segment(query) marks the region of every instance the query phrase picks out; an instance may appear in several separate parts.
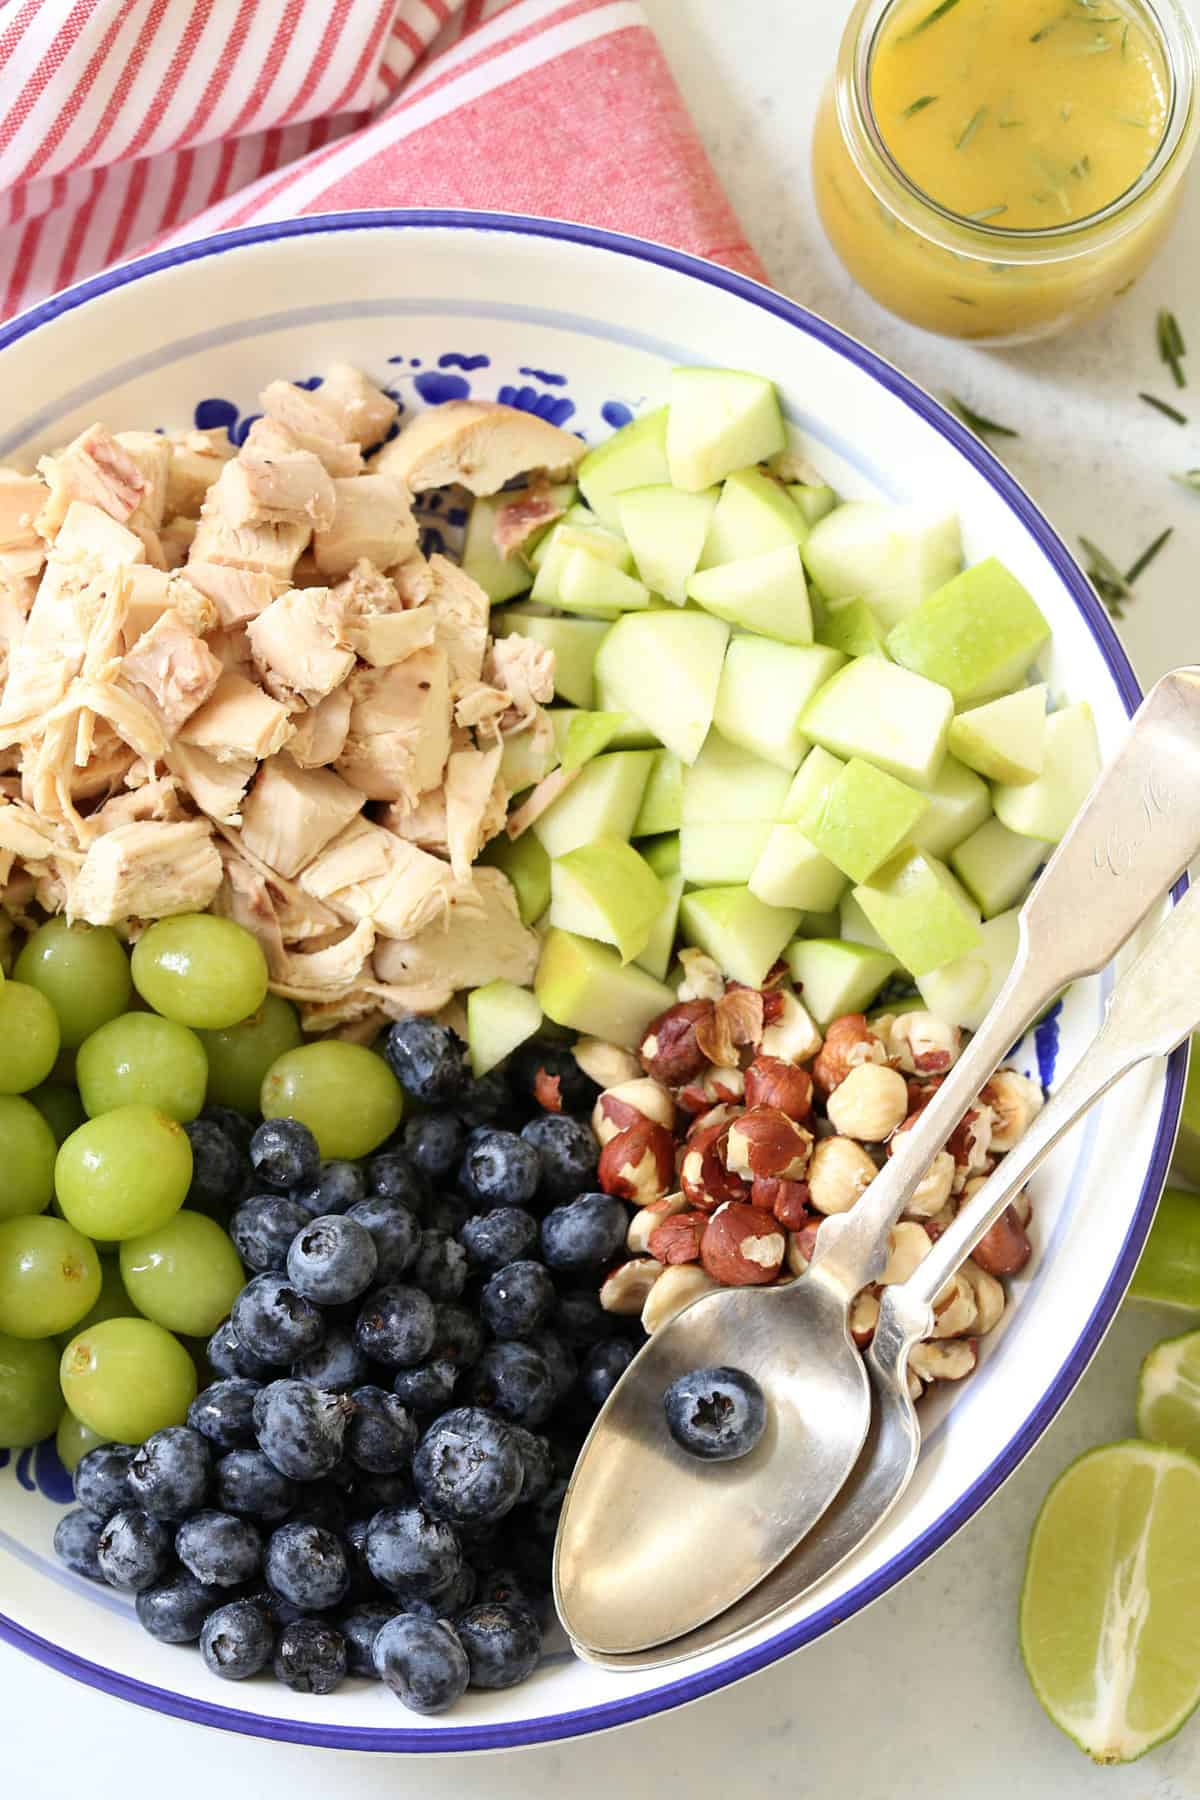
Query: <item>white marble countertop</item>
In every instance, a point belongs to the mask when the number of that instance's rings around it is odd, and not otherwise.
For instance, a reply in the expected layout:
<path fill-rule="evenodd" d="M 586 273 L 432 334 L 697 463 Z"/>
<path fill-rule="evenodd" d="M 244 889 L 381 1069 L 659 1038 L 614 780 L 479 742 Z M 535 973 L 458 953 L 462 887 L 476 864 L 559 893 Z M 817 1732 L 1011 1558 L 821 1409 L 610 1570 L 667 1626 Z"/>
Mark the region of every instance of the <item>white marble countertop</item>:
<path fill-rule="evenodd" d="M 571 1745 L 404 1767 L 391 1758 L 327 1753 L 209 1732 L 114 1702 L 0 1646 L 0 1733 L 7 1791 L 17 1800 L 112 1799 L 164 1790 L 177 1800 L 255 1793 L 265 1800 L 407 1792 L 432 1800 L 546 1800 L 570 1790 L 584 1800 L 684 1795 L 716 1800 L 734 1790 L 795 1800 L 855 1800 L 872 1792 L 903 1800 L 953 1793 L 963 1800 L 1010 1800 L 1014 1787 L 1063 1800 L 1189 1800 L 1200 1792 L 1200 1721 L 1129 1770 L 1098 1772 L 1047 1722 L 1026 1686 L 1015 1641 L 1015 1613 L 1027 1534 L 1047 1484 L 1083 1448 L 1133 1432 L 1133 1385 L 1140 1356 L 1157 1338 L 1181 1327 L 1177 1316 L 1127 1307 L 1079 1389 L 1033 1454 L 988 1507 L 932 1561 L 868 1612 L 809 1650 L 685 1710 Z M 1080 532 L 1095 538 L 1124 566 L 1168 523 L 1176 535 L 1140 584 L 1122 631 L 1142 681 L 1200 655 L 1193 560 L 1200 545 L 1200 502 L 1168 481 L 1169 471 L 1200 464 L 1200 431 L 1173 426 L 1136 400 L 1139 387 L 1169 396 L 1152 329 L 1157 306 L 1172 306 L 1195 345 L 1193 388 L 1200 389 L 1200 181 L 1194 177 L 1175 233 L 1147 280 L 1108 317 L 1048 347 L 995 354 L 942 342 L 894 321 L 854 288 L 825 245 L 813 211 L 808 172 L 808 128 L 817 95 L 833 59 L 849 0 L 644 0 L 717 168 L 776 285 L 872 344 L 932 391 L 951 391 L 1022 434 L 1000 445 L 1010 466 L 1072 544 Z"/>

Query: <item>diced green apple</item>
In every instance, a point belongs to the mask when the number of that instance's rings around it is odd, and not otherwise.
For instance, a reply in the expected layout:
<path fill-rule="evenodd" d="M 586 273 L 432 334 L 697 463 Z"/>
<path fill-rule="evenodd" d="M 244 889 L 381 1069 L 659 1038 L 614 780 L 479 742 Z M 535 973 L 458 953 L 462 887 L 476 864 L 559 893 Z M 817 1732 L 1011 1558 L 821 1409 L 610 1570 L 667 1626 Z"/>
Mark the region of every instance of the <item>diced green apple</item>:
<path fill-rule="evenodd" d="M 740 371 L 689 366 L 672 371 L 666 442 L 671 484 L 692 493 L 709 487 L 733 472 L 763 461 L 785 447 L 786 433 L 774 383 L 760 376 Z"/>
<path fill-rule="evenodd" d="M 771 550 L 802 545 L 810 530 L 798 508 L 782 486 L 758 468 L 743 468 L 731 474 L 722 486 L 699 565 L 704 571 L 721 564 L 755 558 Z"/>
<path fill-rule="evenodd" d="M 860 884 L 853 892 L 865 915 L 894 956 L 916 978 L 973 950 L 980 943 L 980 925 L 969 901 L 948 867 L 926 852 L 909 849 L 900 852 L 867 883 Z"/>
<path fill-rule="evenodd" d="M 886 657 L 886 632 L 867 603 L 858 598 L 826 604 L 815 632 L 816 641 L 835 649 L 850 657 L 874 655 Z"/>
<path fill-rule="evenodd" d="M 806 838 L 846 875 L 857 882 L 866 882 L 907 838 L 927 806 L 925 797 L 893 776 L 859 758 L 852 758 L 797 821 Z"/>
<path fill-rule="evenodd" d="M 500 776 L 510 793 L 517 794 L 536 784 L 558 764 L 559 754 L 556 741 L 540 730 L 528 729 L 505 737 L 502 741 Z"/>
<path fill-rule="evenodd" d="M 640 721 L 627 712 L 623 712 L 623 725 L 612 740 L 612 748 L 621 750 L 630 749 L 653 748 L 657 742 L 655 735 Z M 612 712 L 622 711 L 604 684 L 601 672 L 597 669 L 594 675 L 594 702 L 597 709 Z"/>
<path fill-rule="evenodd" d="M 998 818 L 991 818 L 956 847 L 950 857 L 951 866 L 988 919 L 1005 911 L 1023 898 L 1034 875 L 1050 853 L 1045 841 L 1011 832 Z"/>
<path fill-rule="evenodd" d="M 678 874 L 680 870 L 680 838 L 677 830 L 641 840 L 638 845 L 639 852 L 647 863 L 661 879 Z"/>
<path fill-rule="evenodd" d="M 515 892 L 521 921 L 526 925 L 532 925 L 543 916 L 550 902 L 550 860 L 544 847 L 532 831 L 527 831 L 515 840 L 511 840 L 503 833 L 490 840 L 481 853 L 480 860 L 483 864 L 500 869 L 508 878 Z"/>
<path fill-rule="evenodd" d="M 627 544 L 616 532 L 597 527 L 586 527 L 564 521 L 557 523 L 543 542 L 530 599 L 536 603 L 556 606 L 561 604 L 560 594 L 563 572 L 573 552 L 582 549 L 627 574 L 632 570 L 632 555 Z"/>
<path fill-rule="evenodd" d="M 811 698 L 822 690 L 843 660 L 838 652 L 821 646 L 783 645 L 759 636 L 737 635 L 728 647 L 716 702 L 715 723 L 727 738 L 791 773 L 796 770 L 809 747 L 802 717 Z"/>
<path fill-rule="evenodd" d="M 801 921 L 798 935 L 804 938 L 825 939 L 837 937 L 839 932 L 839 915 L 837 911 L 828 912 L 806 912 Z"/>
<path fill-rule="evenodd" d="M 1046 687 L 1039 683 L 958 714 L 952 722 L 948 740 L 949 748 L 964 764 L 987 778 L 1017 786 L 1032 782 L 1043 768 L 1046 713 Z"/>
<path fill-rule="evenodd" d="M 712 722 L 730 627 L 698 611 L 664 611 L 625 615 L 613 625 L 598 652 L 596 670 L 603 687 L 605 709 L 626 711 L 646 725 L 662 743 L 690 764 L 697 757 Z"/>
<path fill-rule="evenodd" d="M 1009 910 L 984 923 L 980 929 L 980 941 L 972 951 L 918 978 L 918 987 L 926 1007 L 938 1017 L 972 1031 L 979 1029 L 1008 976 L 1016 956 L 1019 942 L 1019 913 Z"/>
<path fill-rule="evenodd" d="M 560 762 L 565 771 L 580 767 L 609 747 L 620 729 L 624 718 L 624 714 L 586 711 L 575 711 L 562 738 L 560 748 Z"/>
<path fill-rule="evenodd" d="M 1043 772 L 1032 782 L 1018 786 L 998 785 L 993 788 L 993 803 L 998 818 L 1013 832 L 1055 843 L 1063 836 L 1077 814 L 1100 771 L 1099 746 L 1091 707 L 1084 701 L 1047 715 Z"/>
<path fill-rule="evenodd" d="M 832 512 L 839 502 L 836 492 L 826 483 L 789 483 L 787 491 L 810 529 Z"/>
<path fill-rule="evenodd" d="M 884 951 L 888 948 L 867 917 L 852 891 L 847 891 L 841 897 L 837 916 L 838 930 L 828 935 L 836 935 L 847 941 Z"/>
<path fill-rule="evenodd" d="M 650 588 L 676 604 L 682 605 L 687 597 L 687 583 L 698 565 L 718 501 L 718 489 L 697 493 L 683 493 L 669 485 L 660 484 L 628 490 L 617 498 L 621 527 L 630 546 L 640 578 Z"/>
<path fill-rule="evenodd" d="M 775 765 L 729 741 L 716 729 L 711 731 L 694 763 L 683 771 L 680 819 L 683 824 L 710 824 L 731 821 L 772 821 L 778 817 L 789 790 L 789 776 Z"/>
<path fill-rule="evenodd" d="M 506 980 L 497 979 L 470 992 L 467 1002 L 468 1045 L 473 1075 L 479 1078 L 500 1064 L 513 1050 L 536 1034 L 542 1023 L 543 1015 L 541 1005 L 533 993 Z"/>
<path fill-rule="evenodd" d="M 706 611 L 744 629 L 789 644 L 809 645 L 813 639 L 813 626 L 803 565 L 796 545 L 786 545 L 742 560 L 730 561 L 693 575 L 687 584 L 687 596 Z"/>
<path fill-rule="evenodd" d="M 944 859 L 948 852 L 991 816 L 992 803 L 987 783 L 947 753 L 932 785 L 926 791 L 928 802 L 927 810 L 914 828 L 911 840 L 914 846 Z"/>
<path fill-rule="evenodd" d="M 847 885 L 847 878 L 806 838 L 797 825 L 783 822 L 772 827 L 748 881 L 751 892 L 769 905 L 799 908 L 806 913 L 829 911 Z"/>
<path fill-rule="evenodd" d="M 550 857 L 556 859 L 603 836 L 628 840 L 639 809 L 653 759 L 650 751 L 614 752 L 598 756 L 585 766 L 555 802 L 531 826 Z"/>
<path fill-rule="evenodd" d="M 1050 638 L 1050 628 L 1030 594 L 999 560 L 993 557 L 963 570 L 897 624 L 888 637 L 888 651 L 899 664 L 949 689 L 959 707 L 966 707 L 1015 689 Z"/>
<path fill-rule="evenodd" d="M 659 980 L 665 980 L 671 965 L 678 926 L 678 913 L 685 885 L 683 875 L 676 873 L 660 878 L 660 884 L 666 898 L 644 948 L 635 960 L 638 966 Z"/>
<path fill-rule="evenodd" d="M 683 764 L 673 752 L 661 750 L 656 752 L 632 835 L 639 838 L 677 831 L 682 821 Z"/>
<path fill-rule="evenodd" d="M 621 525 L 618 496 L 629 489 L 665 483 L 670 479 L 666 448 L 667 408 L 663 406 L 630 422 L 586 454 L 577 471 L 580 488 L 592 509 L 604 524 L 614 527 Z"/>
<path fill-rule="evenodd" d="M 585 547 L 571 551 L 564 560 L 558 579 L 557 603 L 565 611 L 615 618 L 624 613 L 648 610 L 651 603 L 650 591 L 644 584 Z"/>
<path fill-rule="evenodd" d="M 608 628 L 607 621 L 579 618 L 566 619 L 534 613 L 523 608 L 507 607 L 491 615 L 491 631 L 497 637 L 517 634 L 537 641 L 553 651 L 555 656 L 555 696 L 573 706 L 589 710 L 593 704 L 593 670 L 596 654 Z"/>
<path fill-rule="evenodd" d="M 614 945 L 625 964 L 642 953 L 667 899 L 657 876 L 630 845 L 618 837 L 600 837 L 551 862 L 550 926 Z"/>
<path fill-rule="evenodd" d="M 942 586 L 961 568 L 962 546 L 957 515 L 873 501 L 841 504 L 813 527 L 803 551 L 807 569 L 828 602 L 858 598 L 868 603 L 884 627 L 889 629 Z"/>
<path fill-rule="evenodd" d="M 462 570 L 482 587 L 494 603 L 506 600 L 529 589 L 532 582 L 531 565 L 526 555 L 518 552 L 504 557 L 496 546 L 493 535 L 497 514 L 522 498 L 520 491 L 509 490 L 493 496 L 484 496 L 473 500 L 465 531 L 462 555 Z M 575 484 L 563 484 L 549 489 L 552 504 L 561 509 L 569 507 L 576 494 Z"/>
<path fill-rule="evenodd" d="M 724 820 L 710 823 L 685 823 L 680 830 L 680 872 L 690 886 L 717 886 L 748 882 L 774 827 L 769 820 Z"/>
<path fill-rule="evenodd" d="M 1200 1039 L 1193 1035 L 1188 1075 L 1184 1096 L 1179 1133 L 1175 1146 L 1174 1161 L 1175 1172 L 1200 1187 Z"/>
<path fill-rule="evenodd" d="M 704 950 L 729 978 L 755 988 L 760 985 L 799 925 L 800 909 L 778 908 L 765 904 L 742 885 L 695 890 L 684 895 L 680 909 L 680 930 L 685 941 Z"/>
<path fill-rule="evenodd" d="M 596 941 L 551 928 L 545 939 L 535 980 L 535 993 L 547 1018 L 582 1035 L 593 1036 L 631 1049 L 637 1046 L 653 1018 L 675 1003 L 674 991 L 635 965 L 622 965 L 615 950 Z"/>
<path fill-rule="evenodd" d="M 845 765 L 844 761 L 818 746 L 814 746 L 806 755 L 790 785 L 779 818 L 785 822 L 796 822 L 837 777 Z"/>
<path fill-rule="evenodd" d="M 819 745 L 842 757 L 860 756 L 902 780 L 927 790 L 936 779 L 945 751 L 946 739 L 953 712 L 953 700 L 947 689 L 893 664 L 871 656 L 850 663 L 824 684 L 807 705 L 799 727 Z"/>
<path fill-rule="evenodd" d="M 885 952 L 856 943 L 800 937 L 787 947 L 786 960 L 803 1002 L 819 1026 L 825 1027 L 834 1019 L 849 1013 L 862 1012 L 897 971 L 896 960 Z"/>

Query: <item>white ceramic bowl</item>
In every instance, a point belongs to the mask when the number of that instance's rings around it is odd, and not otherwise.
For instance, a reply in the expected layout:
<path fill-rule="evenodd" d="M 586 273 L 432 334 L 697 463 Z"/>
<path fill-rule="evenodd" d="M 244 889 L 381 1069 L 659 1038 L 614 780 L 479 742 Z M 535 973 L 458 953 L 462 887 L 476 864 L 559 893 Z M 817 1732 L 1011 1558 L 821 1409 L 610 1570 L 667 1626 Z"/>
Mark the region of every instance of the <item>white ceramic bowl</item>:
<path fill-rule="evenodd" d="M 244 422 L 267 379 L 316 375 L 333 359 L 349 357 L 392 386 L 408 408 L 466 392 L 528 406 L 594 440 L 662 398 L 673 363 L 752 367 L 775 378 L 803 446 L 844 495 L 936 500 L 960 510 L 969 559 L 997 553 L 1033 591 L 1055 630 L 1044 672 L 1056 695 L 1091 700 L 1105 753 L 1114 751 L 1139 695 L 1133 674 L 1086 580 L 1026 495 L 974 436 L 881 359 L 787 299 L 725 270 L 645 242 L 563 224 L 496 215 L 399 212 L 321 217 L 238 232 L 145 259 L 77 287 L 0 330 L 0 462 L 28 460 L 100 417 L 115 428 Z M 822 1588 L 734 1647 L 658 1675 L 616 1677 L 575 1661 L 560 1641 L 531 1682 L 509 1693 L 472 1695 L 445 1717 L 424 1720 L 403 1711 L 379 1685 L 350 1681 L 328 1699 L 303 1698 L 265 1679 L 225 1686 L 209 1676 L 195 1651 L 164 1647 L 140 1632 L 128 1601 L 55 1566 L 50 1538 L 70 1488 L 47 1448 L 11 1457 L 0 1477 L 0 1634 L 38 1658 L 97 1687 L 184 1718 L 273 1737 L 351 1748 L 414 1751 L 496 1748 L 589 1732 L 684 1703 L 819 1638 L 911 1571 L 972 1516 L 1028 1450 L 1076 1383 L 1120 1301 L 1150 1223 L 1176 1126 L 1184 1071 L 1179 1060 L 1134 1074 L 1069 1140 L 1036 1182 L 1035 1258 L 974 1377 L 930 1406 L 926 1448 L 915 1480 L 887 1528 Z M 1084 982 L 1017 1052 L 1017 1064 L 1052 1081 L 1056 1065 L 1069 1069 L 1098 1025 L 1105 983 Z"/>

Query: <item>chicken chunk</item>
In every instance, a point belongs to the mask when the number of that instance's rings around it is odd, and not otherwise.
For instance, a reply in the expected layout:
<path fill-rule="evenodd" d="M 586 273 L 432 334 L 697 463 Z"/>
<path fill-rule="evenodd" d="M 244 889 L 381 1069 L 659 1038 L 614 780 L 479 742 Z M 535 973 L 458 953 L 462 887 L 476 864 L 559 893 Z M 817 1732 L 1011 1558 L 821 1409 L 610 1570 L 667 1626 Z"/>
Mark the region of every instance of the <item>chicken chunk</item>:
<path fill-rule="evenodd" d="M 169 734 L 176 735 L 183 724 L 212 693 L 223 673 L 221 664 L 201 638 L 192 631 L 181 614 L 172 608 L 161 615 L 152 627 L 141 636 L 122 660 L 122 674 L 136 692 L 150 696 Z"/>
<path fill-rule="evenodd" d="M 285 751 L 264 762 L 243 807 L 242 841 L 262 861 L 285 876 L 294 877 L 349 824 L 363 806 L 363 795 L 328 769 L 302 770 Z"/>
<path fill-rule="evenodd" d="M 208 751 L 177 739 L 168 750 L 164 759 L 168 768 L 186 791 L 200 812 L 219 822 L 235 826 L 241 824 L 241 807 L 245 793 L 258 765 L 253 755 L 242 755 L 220 761 Z"/>
<path fill-rule="evenodd" d="M 198 521 L 182 515 L 177 516 L 163 526 L 158 535 L 164 563 L 168 570 L 178 569 L 187 561 L 198 527 Z"/>
<path fill-rule="evenodd" d="M 425 926 L 447 918 L 451 904 L 460 891 L 448 864 L 401 840 L 361 816 L 353 821 L 298 875 L 299 884 L 305 892 L 322 901 L 349 922 L 370 917 L 381 935 L 409 938 Z"/>
<path fill-rule="evenodd" d="M 339 772 L 370 799 L 415 803 L 422 792 L 440 785 L 450 747 L 450 703 L 447 658 L 437 647 L 412 654 L 400 663 L 385 669 L 359 668 L 346 682 L 353 698 L 348 738 L 336 764 Z"/>
<path fill-rule="evenodd" d="M 563 515 L 565 509 L 546 482 L 539 479 L 526 488 L 505 496 L 504 503 L 496 512 L 492 529 L 493 544 L 501 557 L 511 559 L 538 533 Z"/>
<path fill-rule="evenodd" d="M 428 851 L 449 858 L 449 845 L 447 831 L 447 796 L 445 785 L 422 794 L 414 807 L 408 808 L 400 804 L 389 804 L 379 810 L 377 821 L 386 829 Z"/>
<path fill-rule="evenodd" d="M 539 956 L 538 935 L 521 924 L 514 888 L 502 872 L 485 866 L 474 869 L 473 880 L 476 907 L 453 906 L 446 926 L 434 925 L 405 941 L 379 941 L 375 953 L 375 970 L 380 979 L 386 983 L 431 986 L 441 981 L 454 992 L 502 978 L 524 986 L 532 980 Z"/>
<path fill-rule="evenodd" d="M 183 912 L 202 911 L 210 904 L 222 880 L 221 862 L 206 821 L 168 822 L 140 821 L 122 825 L 96 839 L 90 846 L 81 869 L 67 887 L 67 916 L 95 925 L 119 924 L 130 918 L 157 918 Z"/>
<path fill-rule="evenodd" d="M 225 428 L 188 431 L 168 438 L 169 457 L 166 488 L 165 513 L 168 520 L 181 516 L 197 520 L 205 496 L 220 474 L 225 462 L 234 457 L 235 449 Z"/>
<path fill-rule="evenodd" d="M 451 682 L 457 688 L 480 680 L 487 643 L 490 604 L 484 589 L 443 556 L 435 554 L 429 564 L 433 585 L 429 605 L 436 619 L 437 642 L 447 655 Z"/>
<path fill-rule="evenodd" d="M 327 587 L 288 590 L 247 625 L 246 633 L 260 680 L 269 692 L 290 708 L 302 703 L 314 705 L 344 681 L 354 667 L 356 657 L 343 632 L 343 609 Z"/>
<path fill-rule="evenodd" d="M 397 403 L 372 382 L 358 368 L 346 363 L 334 363 L 327 371 L 319 391 L 322 404 L 336 415 L 344 438 L 360 445 L 364 451 L 384 439 L 400 412 Z"/>
<path fill-rule="evenodd" d="M 227 507 L 238 508 L 238 463 L 227 462 L 206 496 L 189 557 L 189 567 L 192 562 L 210 562 L 257 572 L 287 582 L 312 533 L 308 521 L 234 525 Z"/>
<path fill-rule="evenodd" d="M 523 729 L 535 720 L 539 706 L 553 699 L 555 659 L 553 651 L 537 641 L 513 634 L 493 641 L 489 652 L 485 678 L 510 695 L 512 716 L 501 720 L 501 729 L 507 731 Z"/>
<path fill-rule="evenodd" d="M 130 649 L 167 611 L 174 611 L 190 631 L 202 637 L 214 629 L 219 621 L 215 603 L 193 585 L 192 580 L 178 572 L 169 573 L 143 565 L 135 565 L 127 570 L 126 606 L 123 633 L 125 648 Z"/>
<path fill-rule="evenodd" d="M 142 821 L 179 821 L 183 816 L 178 784 L 172 776 L 154 779 L 129 791 L 115 795 L 85 819 L 87 841 L 130 823 Z"/>
<path fill-rule="evenodd" d="M 326 696 L 315 706 L 293 715 L 294 731 L 288 743 L 288 752 L 300 768 L 321 768 L 335 762 L 343 750 L 349 730 L 353 696 L 344 684 Z"/>
<path fill-rule="evenodd" d="M 48 498 L 48 488 L 36 476 L 25 476 L 12 469 L 2 468 L 0 472 L 0 550 L 32 549 L 43 550 L 44 544 L 35 527 L 35 520 Z"/>
<path fill-rule="evenodd" d="M 186 569 L 187 578 L 203 594 L 213 602 L 222 625 L 228 628 L 242 624 L 258 616 L 274 599 L 287 590 L 287 581 L 263 572 L 204 561 L 194 556 L 189 556 Z"/>
<path fill-rule="evenodd" d="M 252 525 L 290 523 L 327 531 L 333 521 L 337 504 L 333 482 L 321 461 L 313 452 L 304 449 L 276 450 L 247 442 L 223 476 L 223 507 L 228 521 L 237 528 Z"/>
<path fill-rule="evenodd" d="M 508 791 L 500 777 L 502 747 L 498 744 L 487 751 L 468 749 L 452 753 L 448 760 L 445 783 L 446 834 L 451 863 L 457 878 L 461 881 L 470 879 L 471 867 L 484 844 L 504 829 Z"/>
<path fill-rule="evenodd" d="M 37 521 L 39 531 L 47 539 L 55 539 L 73 501 L 89 503 L 118 522 L 127 521 L 139 505 L 147 485 L 136 460 L 99 424 L 88 427 L 60 454 L 42 458 L 37 466 L 50 491 Z"/>
<path fill-rule="evenodd" d="M 331 525 L 314 533 L 313 552 L 318 568 L 327 576 L 347 575 L 362 558 L 385 570 L 405 560 L 417 545 L 418 532 L 409 494 L 403 482 L 383 473 L 369 473 L 359 477 L 334 481 L 337 505 Z"/>
<path fill-rule="evenodd" d="M 168 440 L 160 433 L 141 431 L 123 431 L 115 434 L 115 441 L 136 466 L 142 477 L 143 491 L 137 506 L 129 516 L 130 527 L 143 527 L 156 532 L 160 531 L 166 516 L 167 485 L 171 454 Z"/>
<path fill-rule="evenodd" d="M 369 919 L 363 919 L 333 943 L 316 950 L 285 952 L 283 965 L 278 975 L 272 975 L 271 987 L 274 992 L 293 1001 L 312 1004 L 322 1004 L 346 995 L 357 986 L 365 974 L 371 975 L 371 955 L 376 939 L 375 927 Z"/>
<path fill-rule="evenodd" d="M 358 656 L 375 667 L 386 667 L 421 649 L 430 647 L 434 641 L 436 621 L 431 609 L 421 607 L 403 608 L 394 582 L 364 559 L 360 559 L 346 578 L 332 590 L 343 609 L 345 635 Z"/>
<path fill-rule="evenodd" d="M 495 494 L 514 478 L 531 471 L 543 471 L 552 476 L 570 475 L 586 451 L 583 442 L 533 414 L 493 402 L 459 400 L 432 407 L 417 415 L 375 459 L 376 469 L 402 478 L 414 494 L 459 483 L 475 496 Z"/>
<path fill-rule="evenodd" d="M 275 443 L 280 441 L 278 432 L 286 433 L 293 446 L 311 451 L 319 457 L 329 474 L 336 478 L 350 477 L 361 471 L 362 459 L 359 445 L 346 439 L 337 409 L 326 404 L 319 389 L 310 391 L 281 380 L 269 384 L 259 396 L 265 424 L 275 429 Z M 265 442 L 271 434 L 255 425 L 249 436 Z"/>
<path fill-rule="evenodd" d="M 289 739 L 292 729 L 287 709 L 235 670 L 226 669 L 209 698 L 190 718 L 179 733 L 180 741 L 208 751 L 221 762 L 232 761 L 248 756 L 259 760 L 277 753 Z"/>

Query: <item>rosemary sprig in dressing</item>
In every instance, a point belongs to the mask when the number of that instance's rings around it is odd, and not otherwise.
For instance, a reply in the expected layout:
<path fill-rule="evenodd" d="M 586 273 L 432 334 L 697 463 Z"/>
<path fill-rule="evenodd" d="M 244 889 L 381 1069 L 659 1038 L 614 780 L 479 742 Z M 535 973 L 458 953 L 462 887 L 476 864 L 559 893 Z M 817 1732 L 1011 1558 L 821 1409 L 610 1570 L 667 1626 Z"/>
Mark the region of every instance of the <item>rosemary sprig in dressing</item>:
<path fill-rule="evenodd" d="M 1145 403 L 1149 405 L 1177 424 L 1185 425 L 1189 422 L 1187 416 L 1170 404 L 1146 392 L 1139 391 L 1138 397 Z"/>
<path fill-rule="evenodd" d="M 967 147 L 986 118 L 989 110 L 988 106 L 981 106 L 972 116 L 955 142 L 955 149 L 961 151 Z"/>
<path fill-rule="evenodd" d="M 910 118 L 921 112 L 929 106 L 936 103 L 938 95 L 928 94 L 919 97 L 902 110 L 901 118 Z"/>
<path fill-rule="evenodd" d="M 958 0 L 940 0 L 939 4 L 907 31 L 898 38 L 896 42 L 907 42 L 938 22 L 958 4 Z"/>

